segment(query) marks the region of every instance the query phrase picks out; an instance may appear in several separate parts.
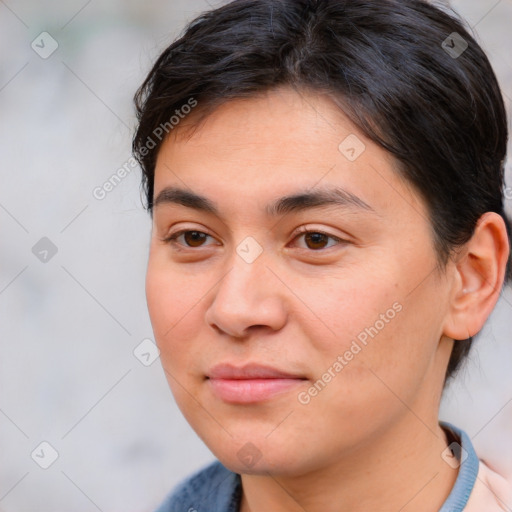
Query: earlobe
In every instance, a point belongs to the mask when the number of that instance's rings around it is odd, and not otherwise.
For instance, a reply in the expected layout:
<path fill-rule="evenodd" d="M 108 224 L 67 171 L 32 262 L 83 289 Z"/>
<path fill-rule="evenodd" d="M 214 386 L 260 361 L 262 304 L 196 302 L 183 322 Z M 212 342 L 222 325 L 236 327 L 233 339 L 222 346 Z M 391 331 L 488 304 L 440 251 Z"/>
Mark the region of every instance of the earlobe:
<path fill-rule="evenodd" d="M 472 238 L 467 242 L 457 258 L 454 270 L 455 274 L 452 289 L 450 309 L 447 316 L 443 333 L 454 340 L 463 340 L 475 335 L 480 331 L 495 305 L 499 297 L 503 285 L 509 250 L 508 238 L 505 222 L 501 216 L 493 212 L 487 212 L 479 219 Z"/>

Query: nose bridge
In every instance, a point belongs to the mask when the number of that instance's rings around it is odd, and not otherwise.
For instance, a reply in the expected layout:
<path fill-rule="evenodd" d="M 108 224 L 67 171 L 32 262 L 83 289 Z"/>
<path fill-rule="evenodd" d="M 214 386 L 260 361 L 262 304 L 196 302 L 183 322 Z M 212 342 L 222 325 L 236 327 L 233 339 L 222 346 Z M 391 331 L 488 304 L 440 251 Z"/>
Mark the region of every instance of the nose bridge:
<path fill-rule="evenodd" d="M 216 296 L 216 300 L 228 303 L 233 311 L 248 307 L 256 301 L 264 299 L 266 293 L 265 289 L 268 285 L 268 271 L 266 268 L 267 261 L 261 256 L 252 261 L 247 261 L 236 252 L 231 259 L 228 272 L 224 276 L 219 283 L 219 287 Z"/>
<path fill-rule="evenodd" d="M 238 301 L 250 302 L 253 295 L 264 294 L 264 290 L 261 290 L 261 286 L 265 284 L 265 278 L 269 272 L 265 265 L 270 265 L 268 249 L 265 251 L 262 244 L 252 236 L 245 236 L 233 249 L 231 256 L 228 263 L 229 271 L 221 281 L 220 286 L 219 293 L 223 293 L 228 298 L 233 292 Z"/>
<path fill-rule="evenodd" d="M 212 302 L 207 312 L 207 320 L 210 325 L 215 325 L 222 330 L 234 336 L 243 336 L 244 330 L 253 325 L 265 325 L 277 329 L 284 320 L 285 316 L 282 301 L 279 296 L 279 288 L 272 273 L 266 267 L 270 263 L 261 250 L 257 253 L 253 241 L 245 240 L 240 243 L 229 262 L 229 268 L 219 282 Z"/>

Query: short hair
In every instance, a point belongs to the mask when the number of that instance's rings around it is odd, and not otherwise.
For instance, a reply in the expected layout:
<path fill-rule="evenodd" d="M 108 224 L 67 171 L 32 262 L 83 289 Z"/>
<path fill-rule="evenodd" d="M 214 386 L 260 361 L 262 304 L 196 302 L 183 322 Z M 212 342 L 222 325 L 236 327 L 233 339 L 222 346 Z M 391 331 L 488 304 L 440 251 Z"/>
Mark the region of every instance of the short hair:
<path fill-rule="evenodd" d="M 161 54 L 135 96 L 138 125 L 133 141 L 133 152 L 143 171 L 142 182 L 148 209 L 152 214 L 155 164 L 159 149 L 165 137 L 154 136 L 174 128 L 169 122 L 174 113 L 194 97 L 201 115 L 194 115 L 196 124 L 220 105 L 232 99 L 249 98 L 279 86 L 289 86 L 299 91 L 323 92 L 329 95 L 361 132 L 394 156 L 398 173 L 418 192 L 427 204 L 438 263 L 441 268 L 452 254 L 472 237 L 478 220 L 486 212 L 496 212 L 504 218 L 510 240 L 511 226 L 504 212 L 504 169 L 508 134 L 506 113 L 498 82 L 488 59 L 478 44 L 454 15 L 423 0 L 236 0 L 199 16 L 189 24 L 183 34 Z M 471 337 L 454 343 L 444 382 L 453 375 L 469 352 L 472 341 Z M 512 276 L 510 257 L 506 274 L 507 282 Z"/>

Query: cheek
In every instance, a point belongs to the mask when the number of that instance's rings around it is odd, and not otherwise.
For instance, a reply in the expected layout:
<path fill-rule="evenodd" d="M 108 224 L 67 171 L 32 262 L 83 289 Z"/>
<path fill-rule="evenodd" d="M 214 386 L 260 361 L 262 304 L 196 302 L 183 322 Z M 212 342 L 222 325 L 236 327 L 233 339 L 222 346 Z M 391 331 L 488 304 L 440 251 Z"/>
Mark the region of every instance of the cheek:
<path fill-rule="evenodd" d="M 407 275 L 399 267 L 390 265 L 387 269 L 381 266 L 373 271 L 367 268 L 365 272 L 353 272 L 349 275 L 330 279 L 327 287 L 325 282 L 298 282 L 297 296 L 306 297 L 304 310 L 298 317 L 312 349 L 310 361 L 314 362 L 316 377 L 329 380 L 328 370 L 336 376 L 332 390 L 359 390 L 358 395 L 380 395 L 375 389 L 383 386 L 378 377 L 397 390 L 416 388 L 433 360 L 439 339 L 443 305 L 434 277 L 411 293 L 417 285 L 415 274 Z"/>
<path fill-rule="evenodd" d="M 150 255 L 146 279 L 146 293 L 147 303 L 156 343 L 160 350 L 160 361 L 173 396 L 180 409 L 191 424 L 197 423 L 196 415 L 202 418 L 201 410 L 196 410 L 195 401 L 189 399 L 191 395 L 197 395 L 200 383 L 196 377 L 201 371 L 200 364 L 202 360 L 201 348 L 196 341 L 200 335 L 200 329 L 203 324 L 197 314 L 201 306 L 200 301 L 208 287 L 202 291 L 194 286 L 193 277 L 173 269 L 165 258 L 160 258 Z"/>
<path fill-rule="evenodd" d="M 198 317 L 198 312 L 201 307 L 200 301 L 208 289 L 206 285 L 197 288 L 193 278 L 185 273 L 176 271 L 159 256 L 150 255 L 146 278 L 146 294 L 148 309 L 156 341 L 161 353 L 162 362 L 169 368 L 183 368 L 182 363 L 185 358 L 193 358 L 194 355 L 191 350 L 194 346 L 192 342 L 197 335 L 202 323 Z"/>
<path fill-rule="evenodd" d="M 302 311 L 297 315 L 307 332 L 307 338 L 317 351 L 337 356 L 350 348 L 353 341 L 365 342 L 369 336 L 369 332 L 375 333 L 375 326 L 379 333 L 386 330 L 396 317 L 400 308 L 400 294 L 397 286 L 387 282 L 382 275 L 374 276 L 368 273 L 354 271 L 347 275 L 332 276 L 315 281 L 303 282 L 294 288 L 298 297 L 305 297 Z"/>

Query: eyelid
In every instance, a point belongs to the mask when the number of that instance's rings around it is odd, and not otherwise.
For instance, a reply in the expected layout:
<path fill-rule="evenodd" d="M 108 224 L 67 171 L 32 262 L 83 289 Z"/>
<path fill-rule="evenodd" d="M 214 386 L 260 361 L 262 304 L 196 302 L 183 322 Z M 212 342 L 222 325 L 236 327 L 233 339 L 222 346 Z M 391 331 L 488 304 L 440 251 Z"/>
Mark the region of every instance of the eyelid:
<path fill-rule="evenodd" d="M 303 225 L 296 229 L 293 235 L 295 238 L 295 236 L 300 234 L 317 233 L 323 234 L 330 237 L 340 240 L 341 238 L 326 231 L 321 228 L 315 228 L 314 226 L 308 225 Z"/>
<path fill-rule="evenodd" d="M 215 236 L 202 229 L 188 228 L 183 228 L 171 233 L 160 239 L 162 242 L 172 244 L 181 248 L 181 250 L 194 250 L 211 245 L 219 245 L 215 244 L 201 245 L 197 247 L 193 247 L 178 243 L 177 238 L 186 233 L 197 232 L 216 240 Z M 313 226 L 304 225 L 295 230 L 292 236 L 292 243 L 301 236 L 312 233 L 316 233 L 321 234 L 337 242 L 337 245 L 342 245 L 350 242 L 344 238 L 334 235 L 324 230 L 312 227 Z M 324 252 L 333 247 L 333 246 L 317 250 L 299 247 L 299 249 L 306 251 L 319 253 Z"/>
<path fill-rule="evenodd" d="M 198 249 L 196 247 L 192 247 L 176 242 L 176 239 L 180 236 L 186 233 L 193 232 L 197 232 L 206 235 L 212 239 L 216 239 L 216 237 L 206 231 L 202 227 L 201 229 L 191 228 L 183 228 L 173 232 L 167 234 L 167 235 L 159 239 L 163 242 L 179 246 L 185 249 L 182 250 L 194 249 Z M 205 247 L 204 245 L 199 247 Z"/>
<path fill-rule="evenodd" d="M 298 238 L 304 235 L 312 233 L 319 234 L 323 235 L 330 239 L 334 240 L 336 244 L 332 246 L 320 249 L 315 250 L 307 248 L 302 247 L 298 247 L 298 249 L 314 254 L 321 254 L 326 252 L 341 245 L 349 244 L 349 240 L 332 234 L 322 229 L 316 228 L 309 225 L 305 225 L 297 229 L 293 234 L 292 243 Z"/>

